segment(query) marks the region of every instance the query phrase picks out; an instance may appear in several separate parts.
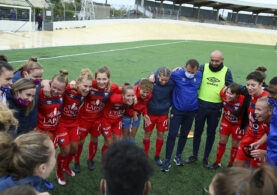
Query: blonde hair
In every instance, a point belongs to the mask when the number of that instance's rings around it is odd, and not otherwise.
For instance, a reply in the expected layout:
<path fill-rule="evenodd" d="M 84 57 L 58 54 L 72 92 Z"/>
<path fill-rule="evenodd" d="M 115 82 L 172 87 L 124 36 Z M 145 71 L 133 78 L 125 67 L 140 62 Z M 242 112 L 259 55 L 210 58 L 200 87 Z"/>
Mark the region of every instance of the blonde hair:
<path fill-rule="evenodd" d="M 260 102 L 264 102 L 266 104 L 267 108 L 268 111 L 273 109 L 273 107 L 268 101 L 268 97 L 264 97 L 266 96 L 258 98 L 257 103 Z"/>
<path fill-rule="evenodd" d="M 146 92 L 152 92 L 154 85 L 150 80 L 149 82 L 149 79 L 142 78 L 139 83 L 139 85 L 138 85 L 140 89 Z"/>
<path fill-rule="evenodd" d="M 55 79 L 60 82 L 63 83 L 65 83 L 65 87 L 68 83 L 68 76 L 69 72 L 66 70 L 62 69 L 58 72 L 60 73 L 55 75 L 54 76 L 52 79 L 53 82 Z"/>
<path fill-rule="evenodd" d="M 42 65 L 39 63 L 37 57 L 30 57 L 29 60 L 22 65 L 15 69 L 14 73 L 19 72 L 17 71 L 22 71 L 22 72 L 26 71 L 28 73 L 32 72 L 35 69 L 43 69 Z"/>
<path fill-rule="evenodd" d="M 4 131 L 7 132 L 12 124 L 13 125 L 16 127 L 17 130 L 18 123 L 17 119 L 14 117 L 13 112 L 13 111 L 8 108 L 1 100 L 0 102 L 0 131 Z"/>
<path fill-rule="evenodd" d="M 76 80 L 80 82 L 89 80 L 93 80 L 92 74 L 90 70 L 86 68 L 87 69 L 83 69 L 81 70 L 79 78 Z"/>
<path fill-rule="evenodd" d="M 34 176 L 35 168 L 39 165 L 43 163 L 47 163 L 50 159 L 51 153 L 50 147 L 45 144 L 46 140 L 52 141 L 47 135 L 32 131 L 28 133 L 20 135 L 15 140 L 8 134 L 0 131 L 0 176 L 9 175 L 17 179 L 22 179 L 26 177 Z"/>
<path fill-rule="evenodd" d="M 260 195 L 277 194 L 277 172 L 275 168 L 271 166 L 265 165 L 264 166 L 256 169 L 252 171 L 246 168 L 238 167 L 227 168 L 218 173 L 214 178 L 212 184 L 211 184 L 214 190 L 214 195 L 218 195 L 225 194 L 223 195 L 243 194 Z"/>
<path fill-rule="evenodd" d="M 20 92 L 24 90 L 31 89 L 35 88 L 36 90 L 36 85 L 31 80 L 24 78 L 18 80 L 12 85 L 11 90 L 12 93 L 15 97 L 15 92 L 19 91 Z M 25 116 L 29 116 L 27 115 L 33 110 L 35 103 L 35 99 L 33 99 L 33 100 L 27 107 L 25 114 Z"/>

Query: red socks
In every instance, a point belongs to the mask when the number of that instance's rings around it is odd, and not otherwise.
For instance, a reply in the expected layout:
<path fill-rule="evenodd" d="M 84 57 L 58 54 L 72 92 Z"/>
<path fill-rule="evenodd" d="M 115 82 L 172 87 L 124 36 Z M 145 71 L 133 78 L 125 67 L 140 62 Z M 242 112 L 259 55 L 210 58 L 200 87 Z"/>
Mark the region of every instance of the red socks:
<path fill-rule="evenodd" d="M 223 144 L 219 143 L 218 145 L 217 152 L 217 156 L 216 163 L 218 163 L 218 165 L 221 161 L 221 160 L 226 148 L 226 144 Z"/>
<path fill-rule="evenodd" d="M 228 165 L 232 165 L 236 156 L 238 149 L 238 147 L 236 147 L 232 146 L 230 156 L 230 160 L 228 164 Z"/>
<path fill-rule="evenodd" d="M 156 142 L 156 152 L 155 156 L 160 156 L 160 154 L 163 144 L 164 140 L 162 139 L 158 139 L 157 137 Z"/>
<path fill-rule="evenodd" d="M 75 155 L 73 155 L 70 153 L 69 153 L 64 164 L 65 169 L 66 168 L 69 168 L 69 166 L 74 156 Z"/>
<path fill-rule="evenodd" d="M 143 138 L 143 141 L 145 153 L 148 157 L 149 154 L 150 142 L 150 139 L 147 139 Z"/>
<path fill-rule="evenodd" d="M 63 172 L 63 169 L 65 165 L 65 160 L 66 162 L 67 157 L 62 157 L 60 153 L 57 155 L 57 172 Z"/>
<path fill-rule="evenodd" d="M 97 151 L 98 142 L 91 142 L 90 140 L 89 147 L 89 156 L 88 160 L 93 160 Z"/>
<path fill-rule="evenodd" d="M 78 149 L 77 153 L 74 157 L 74 159 L 75 163 L 79 163 L 80 161 L 80 157 L 83 149 L 83 145 L 78 145 Z"/>

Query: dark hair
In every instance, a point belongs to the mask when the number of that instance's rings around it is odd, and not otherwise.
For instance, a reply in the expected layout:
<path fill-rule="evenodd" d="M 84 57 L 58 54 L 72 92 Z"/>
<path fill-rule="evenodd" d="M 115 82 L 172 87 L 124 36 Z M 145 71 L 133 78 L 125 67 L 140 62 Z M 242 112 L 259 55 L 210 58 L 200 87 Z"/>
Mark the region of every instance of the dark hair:
<path fill-rule="evenodd" d="M 4 54 L 0 54 L 0 61 L 8 62 L 7 58 Z"/>
<path fill-rule="evenodd" d="M 251 72 L 251 73 L 247 75 L 246 80 L 252 80 L 256 81 L 260 84 L 264 82 L 265 76 L 261 73 L 263 72 L 257 71 L 253 71 L 255 72 Z"/>
<path fill-rule="evenodd" d="M 36 190 L 32 187 L 29 185 L 17 185 L 19 186 L 14 186 L 5 190 L 6 191 L 0 192 L 0 195 L 36 195 L 38 194 Z"/>
<path fill-rule="evenodd" d="M 265 71 L 266 73 L 267 69 L 267 68 L 263 66 L 260 66 L 258 67 L 254 70 L 260 72 L 263 77 L 264 82 L 266 78 L 266 76 Z"/>
<path fill-rule="evenodd" d="M 277 77 L 275 77 L 270 80 L 270 84 L 275 85 L 277 85 Z"/>
<path fill-rule="evenodd" d="M 100 73 L 106 73 L 108 78 L 110 78 L 110 69 L 109 71 L 108 67 L 104 66 L 100 68 L 95 72 L 95 80 L 97 78 L 97 74 Z"/>
<path fill-rule="evenodd" d="M 131 86 L 131 85 L 126 83 L 122 89 L 122 94 L 126 94 L 127 90 L 134 90 L 133 86 Z M 126 84 L 127 84 L 127 85 L 126 86 Z"/>
<path fill-rule="evenodd" d="M 233 93 L 234 95 L 234 93 L 238 95 L 241 93 L 241 89 L 239 84 L 235 83 L 231 83 L 231 84 L 227 86 L 227 90 L 228 88 L 232 91 L 230 92 Z"/>
<path fill-rule="evenodd" d="M 186 62 L 186 66 L 190 65 L 190 67 L 194 69 L 196 66 L 198 69 L 199 65 L 199 62 L 195 59 L 190 59 Z"/>
<path fill-rule="evenodd" d="M 13 67 L 9 64 L 7 59 L 6 56 L 1 54 L 0 57 L 0 76 L 4 71 L 5 69 L 9 71 L 13 71 Z"/>
<path fill-rule="evenodd" d="M 111 145 L 104 155 L 104 164 L 102 168 L 107 187 L 107 194 L 112 195 L 142 195 L 145 187 L 145 183 L 146 183 L 153 172 L 153 167 L 145 153 L 144 150 L 135 145 L 135 144 L 123 141 L 124 142 L 118 142 Z"/>
<path fill-rule="evenodd" d="M 265 166 L 258 168 L 253 171 L 245 168 L 240 167 L 236 167 L 228 168 L 224 169 L 215 176 L 213 180 L 212 185 L 214 191 L 214 195 L 218 195 L 225 194 L 223 195 L 243 194 L 260 195 L 277 194 L 277 173 L 276 168 L 266 165 Z"/>

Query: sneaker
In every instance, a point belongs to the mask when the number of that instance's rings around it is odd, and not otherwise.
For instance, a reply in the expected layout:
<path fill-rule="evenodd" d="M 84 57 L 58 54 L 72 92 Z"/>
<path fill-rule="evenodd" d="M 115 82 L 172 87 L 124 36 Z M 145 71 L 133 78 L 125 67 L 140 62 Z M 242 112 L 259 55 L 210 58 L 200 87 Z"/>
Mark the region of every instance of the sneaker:
<path fill-rule="evenodd" d="M 51 183 L 47 177 L 44 181 L 44 185 L 46 189 L 51 190 L 55 189 L 54 188 L 54 184 L 52 182 Z"/>
<path fill-rule="evenodd" d="M 177 156 L 175 156 L 174 161 L 175 162 L 177 166 L 184 166 L 184 162 L 182 161 L 181 157 Z"/>
<path fill-rule="evenodd" d="M 68 167 L 66 168 L 64 168 L 64 170 L 68 176 L 74 177 L 75 176 L 75 172 L 73 171 Z"/>
<path fill-rule="evenodd" d="M 95 167 L 94 166 L 94 161 L 93 160 L 89 160 L 87 161 L 88 165 L 88 169 L 91 171 L 93 171 Z"/>
<path fill-rule="evenodd" d="M 209 159 L 204 158 L 203 161 L 203 167 L 207 169 L 211 168 L 210 167 L 208 160 Z"/>
<path fill-rule="evenodd" d="M 74 171 L 76 173 L 80 173 L 80 164 L 79 163 L 75 163 L 74 166 L 73 172 Z"/>
<path fill-rule="evenodd" d="M 171 167 L 170 160 L 166 159 L 162 167 L 161 171 L 164 172 L 168 172 L 170 167 Z"/>
<path fill-rule="evenodd" d="M 154 159 L 155 160 L 157 165 L 160 166 L 162 166 L 163 163 L 159 156 L 155 156 Z"/>
<path fill-rule="evenodd" d="M 66 180 L 62 172 L 60 173 L 56 172 L 57 181 L 59 185 L 66 185 Z"/>
<path fill-rule="evenodd" d="M 209 169 L 214 170 L 218 169 L 218 168 L 222 167 L 221 163 L 219 163 L 215 162 L 214 164 L 209 167 Z"/>
<path fill-rule="evenodd" d="M 185 162 L 188 164 L 190 164 L 196 161 L 197 160 L 197 156 L 192 155 L 192 157 L 191 155 L 188 159 L 187 158 Z"/>

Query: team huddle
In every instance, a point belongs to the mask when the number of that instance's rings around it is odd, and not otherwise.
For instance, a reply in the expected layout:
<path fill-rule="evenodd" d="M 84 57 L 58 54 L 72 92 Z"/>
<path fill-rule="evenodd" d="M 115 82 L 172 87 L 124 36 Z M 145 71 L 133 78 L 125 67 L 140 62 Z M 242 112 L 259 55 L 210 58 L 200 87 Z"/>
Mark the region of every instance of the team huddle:
<path fill-rule="evenodd" d="M 98 139 L 101 134 L 104 138 L 104 143 L 101 150 L 102 158 L 102 163 L 104 163 L 103 153 L 115 142 L 134 142 L 142 117 L 144 130 L 143 143 L 145 154 L 149 156 L 150 139 L 155 126 L 157 130 L 155 161 L 161 168 L 162 172 L 168 172 L 171 165 L 171 160 L 176 138 L 178 137 L 177 149 L 173 160 L 177 166 L 183 166 L 182 154 L 190 131 L 194 122 L 193 154 L 184 162 L 192 163 L 198 160 L 198 152 L 206 120 L 207 122 L 207 135 L 203 159 L 203 166 L 208 169 L 216 169 L 222 166 L 221 160 L 226 148 L 229 136 L 232 135 L 232 145 L 228 167 L 237 166 L 246 167 L 249 160 L 251 167 L 258 168 L 266 162 L 266 157 L 261 155 L 262 151 L 267 149 L 267 143 L 262 139 L 269 134 L 269 125 L 272 114 L 273 106 L 269 103 L 274 101 L 272 87 L 277 85 L 277 79 L 271 81 L 270 86 L 265 86 L 265 68 L 260 67 L 247 75 L 246 80 L 246 86 L 240 85 L 233 82 L 231 70 L 223 64 L 224 59 L 221 51 L 216 50 L 211 53 L 209 63 L 200 65 L 196 59 L 189 59 L 184 67 L 178 67 L 172 70 L 166 67 L 161 67 L 147 78 L 139 79 L 134 86 L 126 82 L 122 87 L 110 82 L 111 74 L 106 65 L 96 70 L 94 76 L 89 69 L 82 69 L 78 78 L 69 82 L 67 77 L 69 72 L 63 69 L 50 80 L 42 80 L 43 74 L 43 67 L 35 57 L 31 57 L 26 63 L 14 70 L 5 57 L 1 56 L 0 76 L 1 86 L 1 104 L 6 105 L 14 111 L 14 117 L 18 122 L 11 123 L 8 129 L 9 134 L 16 139 L 25 139 L 23 135 L 46 136 L 52 141 L 54 157 L 57 146 L 61 149 L 57 156 L 57 180 L 59 185 L 67 185 L 64 173 L 70 176 L 74 176 L 81 171 L 80 160 L 86 137 L 90 134 L 89 153 L 87 164 L 89 170 L 94 171 L 94 159 L 98 149 Z M 213 146 L 217 127 L 220 121 L 220 139 L 217 149 L 217 156 L 214 164 L 210 165 L 208 159 Z M 168 130 L 164 162 L 160 156 L 164 141 L 164 133 Z M 47 179 L 50 173 L 42 176 L 44 187 L 50 189 L 54 186 Z M 2 190 L 1 182 L 9 179 L 10 173 L 0 178 L 0 188 Z M 74 169 L 70 170 L 70 164 L 74 160 Z M 48 138 L 40 137 L 42 141 Z M 43 191 L 40 187 L 37 191 Z M 53 168 L 56 163 L 52 163 Z"/>

